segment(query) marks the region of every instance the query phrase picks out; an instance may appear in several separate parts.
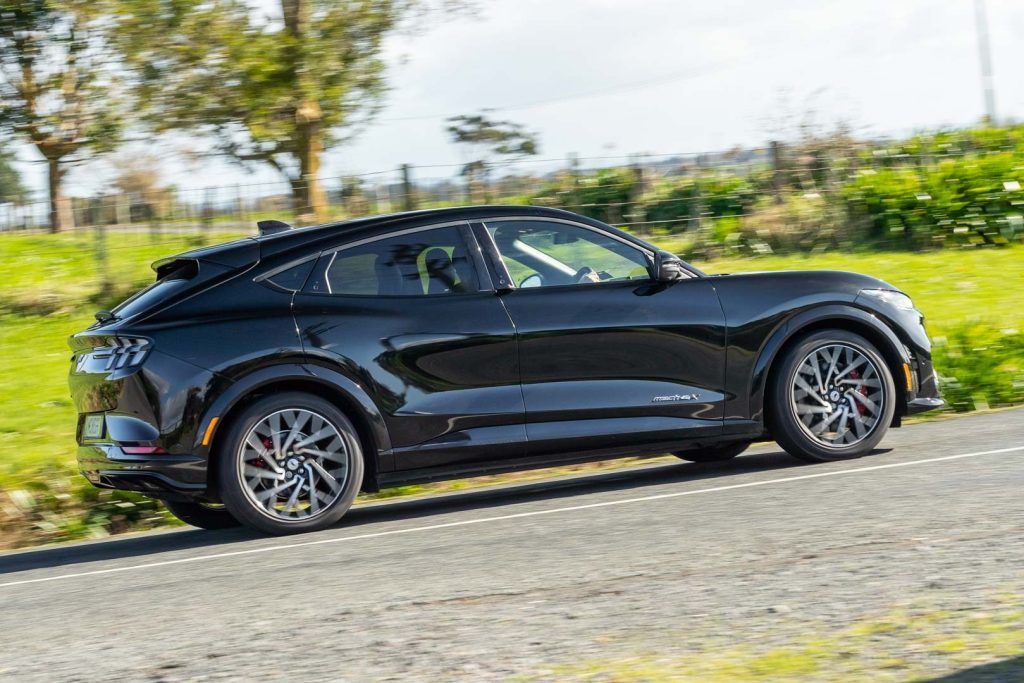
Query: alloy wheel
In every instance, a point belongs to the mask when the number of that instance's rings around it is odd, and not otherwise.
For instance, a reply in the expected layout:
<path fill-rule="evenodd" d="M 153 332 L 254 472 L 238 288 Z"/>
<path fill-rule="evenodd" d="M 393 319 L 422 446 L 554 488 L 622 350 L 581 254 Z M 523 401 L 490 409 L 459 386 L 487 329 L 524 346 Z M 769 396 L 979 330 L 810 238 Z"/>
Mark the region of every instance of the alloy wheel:
<path fill-rule="evenodd" d="M 272 413 L 259 421 L 248 431 L 239 448 L 237 460 L 246 497 L 259 512 L 278 521 L 305 521 L 321 515 L 332 506 L 342 494 L 349 474 L 351 454 L 345 439 L 337 427 L 319 413 L 305 409 L 285 409 Z"/>
<path fill-rule="evenodd" d="M 831 343 L 814 349 L 800 363 L 795 374 L 791 391 L 792 408 L 804 432 L 817 443 L 828 448 L 847 448 L 863 441 L 877 428 L 885 407 L 885 391 L 881 374 L 872 359 L 860 349 L 848 344 Z"/>

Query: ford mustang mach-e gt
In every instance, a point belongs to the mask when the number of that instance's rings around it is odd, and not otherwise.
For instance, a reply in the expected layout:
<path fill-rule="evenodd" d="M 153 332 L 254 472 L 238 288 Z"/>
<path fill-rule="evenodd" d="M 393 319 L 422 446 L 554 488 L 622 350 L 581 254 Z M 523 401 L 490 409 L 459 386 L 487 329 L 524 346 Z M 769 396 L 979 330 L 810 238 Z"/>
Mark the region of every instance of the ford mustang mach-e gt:
<path fill-rule="evenodd" d="M 242 523 L 271 534 L 321 529 L 342 517 L 359 492 L 404 484 L 629 455 L 670 452 L 690 461 L 724 460 L 740 454 L 752 441 L 773 439 L 798 459 L 825 461 L 864 456 L 906 415 L 941 405 L 922 316 L 896 287 L 865 275 L 842 272 L 776 272 L 710 276 L 630 234 L 573 213 L 548 208 L 495 206 L 419 211 L 299 229 L 267 222 L 258 235 L 157 261 L 155 282 L 71 337 L 70 387 L 79 413 L 77 432 L 81 470 L 94 485 L 139 491 L 164 500 L 175 515 L 199 527 L 216 528 Z"/>

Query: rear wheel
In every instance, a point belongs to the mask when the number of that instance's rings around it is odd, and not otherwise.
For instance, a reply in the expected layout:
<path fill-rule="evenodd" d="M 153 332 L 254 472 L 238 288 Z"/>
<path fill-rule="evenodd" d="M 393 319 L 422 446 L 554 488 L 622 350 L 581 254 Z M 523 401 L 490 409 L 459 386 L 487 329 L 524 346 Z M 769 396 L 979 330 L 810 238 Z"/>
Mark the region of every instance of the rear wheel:
<path fill-rule="evenodd" d="M 675 452 L 672 454 L 681 459 L 697 463 L 726 461 L 734 458 L 744 452 L 750 446 L 750 442 L 737 442 L 726 444 Z"/>
<path fill-rule="evenodd" d="M 783 448 L 796 457 L 811 461 L 829 461 L 857 457 L 867 454 L 881 441 L 892 420 L 895 407 L 895 391 L 893 378 L 882 356 L 871 343 L 859 335 L 843 330 L 825 330 L 810 334 L 789 351 L 774 374 L 769 393 L 767 409 L 774 437 Z"/>
<path fill-rule="evenodd" d="M 227 511 L 226 506 L 220 505 L 203 503 L 192 501 L 164 501 L 164 505 L 175 517 L 189 525 L 208 530 L 216 530 L 237 527 L 241 523 Z"/>
<path fill-rule="evenodd" d="M 230 512 L 244 524 L 269 534 L 286 534 L 322 529 L 338 521 L 350 507 L 362 485 L 364 467 L 362 450 L 356 430 L 346 416 L 332 404 L 316 396 L 298 392 L 290 392 L 258 400 L 246 408 L 232 423 L 219 450 L 221 497 Z"/>

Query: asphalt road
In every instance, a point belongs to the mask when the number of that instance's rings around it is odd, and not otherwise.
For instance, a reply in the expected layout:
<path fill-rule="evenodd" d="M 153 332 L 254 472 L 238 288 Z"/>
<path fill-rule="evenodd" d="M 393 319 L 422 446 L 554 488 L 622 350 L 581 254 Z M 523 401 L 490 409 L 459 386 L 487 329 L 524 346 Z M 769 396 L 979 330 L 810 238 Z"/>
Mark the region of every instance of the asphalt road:
<path fill-rule="evenodd" d="M 841 625 L 916 596 L 947 606 L 978 606 L 994 588 L 1020 582 L 1024 573 L 1024 411 L 1016 410 L 923 424 L 892 431 L 873 456 L 843 463 L 803 466 L 773 446 L 763 446 L 727 464 L 658 463 L 600 474 L 359 507 L 334 530 L 282 539 L 232 532 L 177 531 L 0 555 L 0 678 L 15 680 L 377 680 L 487 680 L 535 674 L 566 662 L 700 646 L 708 637 L 744 642 L 787 632 Z"/>

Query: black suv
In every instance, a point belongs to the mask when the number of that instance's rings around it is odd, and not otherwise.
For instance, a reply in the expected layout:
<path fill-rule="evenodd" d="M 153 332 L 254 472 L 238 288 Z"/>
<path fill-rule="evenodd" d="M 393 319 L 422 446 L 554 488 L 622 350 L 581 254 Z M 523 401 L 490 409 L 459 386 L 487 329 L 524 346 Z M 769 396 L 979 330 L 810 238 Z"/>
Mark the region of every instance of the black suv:
<path fill-rule="evenodd" d="M 79 413 L 78 433 L 80 469 L 96 486 L 135 490 L 162 499 L 179 518 L 206 529 L 244 523 L 269 533 L 285 533 L 326 527 L 341 518 L 360 490 L 619 456 L 671 452 L 691 461 L 725 460 L 741 453 L 752 441 L 772 438 L 797 458 L 822 461 L 866 455 L 903 415 L 941 406 L 922 317 L 905 294 L 874 278 L 844 272 L 784 272 L 710 276 L 629 234 L 585 217 L 550 208 L 495 206 L 411 212 L 293 230 L 264 224 L 263 235 L 181 254 L 155 263 L 156 281 L 70 339 L 73 355 L 69 384 Z"/>

